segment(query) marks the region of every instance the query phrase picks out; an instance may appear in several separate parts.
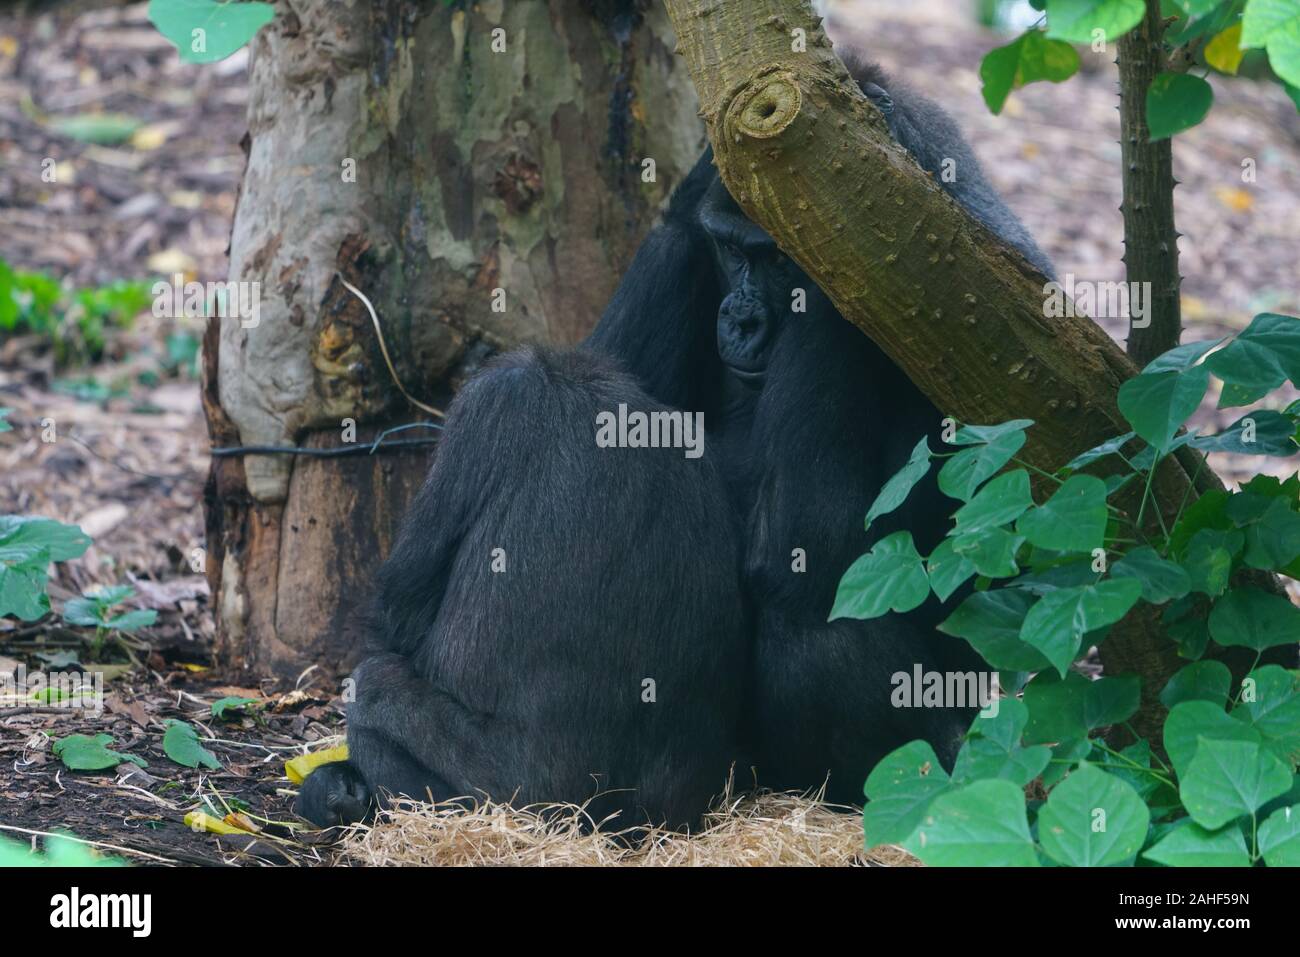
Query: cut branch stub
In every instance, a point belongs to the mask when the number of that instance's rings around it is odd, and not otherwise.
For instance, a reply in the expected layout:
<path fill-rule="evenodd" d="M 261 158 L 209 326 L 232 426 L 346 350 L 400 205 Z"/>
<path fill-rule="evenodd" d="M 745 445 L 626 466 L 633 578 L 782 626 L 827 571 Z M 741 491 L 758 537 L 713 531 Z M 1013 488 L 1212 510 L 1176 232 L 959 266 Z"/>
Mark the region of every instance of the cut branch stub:
<path fill-rule="evenodd" d="M 758 76 L 733 98 L 724 121 L 724 131 L 738 143 L 746 136 L 756 139 L 767 139 L 777 136 L 793 123 L 800 113 L 804 98 L 796 76 L 783 68 Z"/>

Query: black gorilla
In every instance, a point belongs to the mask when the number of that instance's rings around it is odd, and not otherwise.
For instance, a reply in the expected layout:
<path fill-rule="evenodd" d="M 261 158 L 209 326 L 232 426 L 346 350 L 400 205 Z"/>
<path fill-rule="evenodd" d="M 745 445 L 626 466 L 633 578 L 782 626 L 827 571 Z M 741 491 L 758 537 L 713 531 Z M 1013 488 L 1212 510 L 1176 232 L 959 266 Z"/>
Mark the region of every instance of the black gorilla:
<path fill-rule="evenodd" d="M 451 409 L 435 463 L 380 578 L 374 653 L 358 669 L 349 716 L 350 761 L 318 769 L 302 787 L 301 810 L 320 825 L 360 819 L 379 790 L 441 800 L 484 793 L 501 800 L 581 802 L 598 793 L 592 816 L 618 811 L 621 823 L 692 824 L 722 787 L 733 761 L 776 788 L 826 788 L 829 800 L 855 804 L 874 761 L 909 739 L 926 737 L 948 763 L 972 713 L 965 709 L 899 709 L 890 705 L 893 674 L 974 670 L 980 662 L 963 642 L 933 632 L 943 612 L 934 600 L 911 614 L 868 621 L 826 621 L 841 573 L 881 534 L 908 527 L 923 550 L 941 537 L 954 506 L 931 482 L 869 535 L 861 527 L 866 508 L 921 435 L 938 433 L 940 413 L 731 200 L 706 154 L 674 193 L 662 223 L 650 233 L 600 323 L 582 347 L 569 353 L 530 349 L 501 358 L 463 390 Z M 987 183 L 951 119 L 930 102 L 892 86 L 874 67 L 860 64 L 854 73 L 900 143 L 932 174 L 953 159 L 957 178 L 944 186 L 978 219 L 1048 275 L 1051 266 Z M 596 445 L 597 415 L 626 410 L 702 412 L 707 434 L 702 457 L 690 458 L 679 448 L 603 448 Z M 796 288 L 806 294 L 806 312 L 791 310 Z"/>

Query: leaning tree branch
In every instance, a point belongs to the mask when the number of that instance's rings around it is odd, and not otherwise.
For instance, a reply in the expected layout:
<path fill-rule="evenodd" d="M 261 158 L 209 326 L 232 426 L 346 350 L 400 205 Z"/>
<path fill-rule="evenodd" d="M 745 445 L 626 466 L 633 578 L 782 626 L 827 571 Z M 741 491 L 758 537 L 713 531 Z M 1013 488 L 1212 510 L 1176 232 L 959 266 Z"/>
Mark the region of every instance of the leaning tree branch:
<path fill-rule="evenodd" d="M 1025 451 L 1029 461 L 1051 470 L 1081 451 L 1129 430 L 1117 407 L 1117 387 L 1137 370 L 1105 332 L 1085 317 L 1046 319 L 1043 276 L 963 210 L 891 139 L 882 116 L 854 84 L 804 0 L 665 0 L 700 101 L 720 176 L 737 202 L 812 277 L 845 317 L 872 338 L 942 411 L 966 422 L 989 423 L 1023 416 L 1038 420 Z M 1134 727 L 1157 741 L 1163 715 L 1155 695 L 1181 663 L 1152 616 L 1134 615 L 1107 639 L 1109 659 L 1144 677 L 1144 701 Z M 1189 473 L 1179 460 L 1162 465 L 1154 489 L 1162 509 L 1172 513 L 1189 485 Z"/>

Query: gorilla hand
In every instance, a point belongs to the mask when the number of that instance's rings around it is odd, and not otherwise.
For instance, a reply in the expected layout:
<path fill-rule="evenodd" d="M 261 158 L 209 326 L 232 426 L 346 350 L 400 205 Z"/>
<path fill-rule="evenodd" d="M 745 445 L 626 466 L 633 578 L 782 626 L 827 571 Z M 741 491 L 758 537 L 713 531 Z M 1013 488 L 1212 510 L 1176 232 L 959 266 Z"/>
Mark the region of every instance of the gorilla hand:
<path fill-rule="evenodd" d="M 298 798 L 297 813 L 320 827 L 343 826 L 361 821 L 368 817 L 374 805 L 373 796 L 362 776 L 349 761 L 328 763 L 319 767 L 303 781 Z"/>

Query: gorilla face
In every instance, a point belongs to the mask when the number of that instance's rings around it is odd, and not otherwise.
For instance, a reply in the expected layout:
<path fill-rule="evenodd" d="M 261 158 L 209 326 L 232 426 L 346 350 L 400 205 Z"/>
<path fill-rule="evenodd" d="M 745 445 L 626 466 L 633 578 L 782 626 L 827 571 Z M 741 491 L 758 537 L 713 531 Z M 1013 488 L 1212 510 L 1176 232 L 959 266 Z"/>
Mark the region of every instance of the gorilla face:
<path fill-rule="evenodd" d="M 780 252 L 774 241 L 745 215 L 716 176 L 700 205 L 699 222 L 710 239 L 723 296 L 716 320 L 716 343 L 719 356 L 729 371 L 747 385 L 761 385 L 773 344 L 783 325 L 791 320 L 792 291 L 797 287 L 810 290 L 812 283 L 789 258 Z"/>

